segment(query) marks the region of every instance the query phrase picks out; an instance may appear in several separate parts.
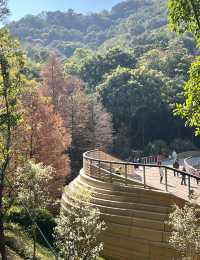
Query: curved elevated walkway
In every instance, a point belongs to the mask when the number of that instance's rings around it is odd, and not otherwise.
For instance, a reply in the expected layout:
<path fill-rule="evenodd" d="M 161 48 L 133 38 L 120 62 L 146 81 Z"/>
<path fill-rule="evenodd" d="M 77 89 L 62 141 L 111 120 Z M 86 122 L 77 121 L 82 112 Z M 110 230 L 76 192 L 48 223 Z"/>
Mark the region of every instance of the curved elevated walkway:
<path fill-rule="evenodd" d="M 166 223 L 168 216 L 172 209 L 172 204 L 184 205 L 186 198 L 168 191 L 165 191 L 166 185 L 161 186 L 154 185 L 150 177 L 151 173 L 155 175 L 158 170 L 157 168 L 143 168 L 144 172 L 140 174 L 141 178 L 146 178 L 145 182 L 139 181 L 131 177 L 133 170 L 129 165 L 125 165 L 125 169 L 124 176 L 118 176 L 112 173 L 116 163 L 122 163 L 117 158 L 115 162 L 107 155 L 102 153 L 100 158 L 100 153 L 93 152 L 90 156 L 84 156 L 84 166 L 79 175 L 69 186 L 70 194 L 64 191 L 62 199 L 62 206 L 67 211 L 72 204 L 73 191 L 81 187 L 85 187 L 93 190 L 93 197 L 92 204 L 100 209 L 101 215 L 108 227 L 107 231 L 102 234 L 102 240 L 104 243 L 104 250 L 101 254 L 108 260 L 168 260 L 178 255 L 167 243 L 170 233 L 170 229 Z M 145 170 L 149 175 L 147 176 L 144 175 Z M 106 160 L 101 157 L 107 156 Z"/>

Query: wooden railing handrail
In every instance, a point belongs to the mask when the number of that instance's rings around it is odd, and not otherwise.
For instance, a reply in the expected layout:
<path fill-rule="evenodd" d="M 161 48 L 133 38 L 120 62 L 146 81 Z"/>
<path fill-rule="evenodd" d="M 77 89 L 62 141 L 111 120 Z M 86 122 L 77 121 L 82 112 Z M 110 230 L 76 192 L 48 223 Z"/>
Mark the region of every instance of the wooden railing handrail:
<path fill-rule="evenodd" d="M 175 171 L 181 174 L 185 174 L 186 176 L 194 178 L 198 180 L 200 180 L 200 175 L 199 177 L 193 174 L 189 173 L 186 172 L 169 166 L 163 165 L 152 164 L 136 163 L 128 162 L 124 161 L 120 162 L 108 160 L 96 159 L 89 156 L 88 157 L 88 153 L 90 153 L 98 151 L 99 150 L 92 150 L 87 152 L 86 151 L 83 155 L 83 158 L 86 159 L 91 160 L 95 162 L 99 162 L 111 164 L 123 165 L 138 166 L 142 166 L 154 168 L 161 168 L 161 167 L 168 170 Z"/>

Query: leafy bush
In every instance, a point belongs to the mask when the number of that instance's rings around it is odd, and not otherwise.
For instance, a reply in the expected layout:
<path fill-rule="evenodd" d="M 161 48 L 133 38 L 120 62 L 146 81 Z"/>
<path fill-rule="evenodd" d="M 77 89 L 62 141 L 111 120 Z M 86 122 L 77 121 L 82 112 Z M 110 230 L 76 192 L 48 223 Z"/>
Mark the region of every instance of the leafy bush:
<path fill-rule="evenodd" d="M 184 207 L 180 208 L 176 205 L 175 207 L 174 205 L 174 211 L 169 215 L 169 219 L 168 224 L 171 226 L 172 230 L 171 235 L 168 243 L 178 251 L 180 252 L 184 260 L 185 259 L 192 260 L 199 259 L 200 251 L 200 232 L 199 223 L 200 221 L 199 216 L 200 210 L 194 206 L 192 206 L 188 204 L 187 203 Z"/>
<path fill-rule="evenodd" d="M 8 211 L 7 216 L 6 218 L 7 222 L 11 222 L 14 223 L 19 224 L 25 228 L 28 228 L 30 226 L 31 222 L 31 220 L 29 216 L 25 210 L 26 209 L 16 206 L 14 206 Z"/>
<path fill-rule="evenodd" d="M 52 214 L 47 210 L 43 209 L 41 209 L 36 211 L 36 221 L 39 227 L 50 244 L 53 244 L 53 235 L 52 237 L 53 230 L 56 224 Z M 27 212 L 23 208 L 15 206 L 13 206 L 9 211 L 7 215 L 7 222 L 12 222 L 21 225 L 25 230 L 30 229 L 32 223 L 30 218 Z M 46 246 L 46 244 L 38 230 L 37 235 L 37 241 L 42 244 Z"/>
<path fill-rule="evenodd" d="M 6 231 L 6 243 L 7 247 L 17 254 L 20 258 L 21 259 L 25 259 L 29 260 L 32 259 L 32 253 L 33 249 L 32 244 L 32 240 L 29 236 L 20 226 L 15 224 L 15 225 L 10 226 L 10 229 Z M 37 251 L 36 260 L 51 260 L 55 259 L 54 255 L 47 248 L 37 244 Z M 10 258 L 8 259 L 12 259 L 14 258 Z"/>
<path fill-rule="evenodd" d="M 100 211 L 96 208 L 91 205 L 92 195 L 92 191 L 85 188 L 81 188 L 75 191 L 68 188 L 66 192 L 71 199 L 72 206 L 68 205 L 67 210 L 61 209 L 60 215 L 56 218 L 57 225 L 54 232 L 57 247 L 60 251 L 61 256 L 65 259 L 75 260 L 80 259 L 88 259 L 93 260 L 98 259 L 99 255 L 103 248 L 103 244 L 100 239 L 101 239 L 100 234 L 105 231 L 106 227 L 105 223 L 101 220 L 100 215 Z"/>
<path fill-rule="evenodd" d="M 52 233 L 53 235 L 53 230 L 56 225 L 55 221 L 51 213 L 47 210 L 40 210 L 37 212 L 36 219 L 37 223 L 43 233 L 47 239 L 50 243 L 52 246 L 53 244 L 53 238 Z M 38 232 L 37 237 L 37 239 L 38 241 L 46 246 L 44 240 L 40 234 Z"/>

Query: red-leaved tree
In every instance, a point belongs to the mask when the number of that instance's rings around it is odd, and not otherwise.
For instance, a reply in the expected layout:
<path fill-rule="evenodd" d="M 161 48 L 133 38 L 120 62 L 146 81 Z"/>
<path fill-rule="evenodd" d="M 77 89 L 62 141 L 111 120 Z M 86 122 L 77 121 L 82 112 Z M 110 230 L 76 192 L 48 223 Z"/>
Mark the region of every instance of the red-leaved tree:
<path fill-rule="evenodd" d="M 23 97 L 24 120 L 17 129 L 15 134 L 18 139 L 18 143 L 17 141 L 15 146 L 20 145 L 16 151 L 20 151 L 24 159 L 35 158 L 37 162 L 42 162 L 46 165 L 50 165 L 56 169 L 56 173 L 52 182 L 49 186 L 50 190 L 54 197 L 60 197 L 62 189 L 65 183 L 66 176 L 70 174 L 69 165 L 69 160 L 66 151 L 69 145 L 70 141 L 69 136 L 66 131 L 62 119 L 58 114 L 54 112 L 53 105 L 49 101 L 47 97 L 43 96 L 41 89 L 37 89 Z"/>

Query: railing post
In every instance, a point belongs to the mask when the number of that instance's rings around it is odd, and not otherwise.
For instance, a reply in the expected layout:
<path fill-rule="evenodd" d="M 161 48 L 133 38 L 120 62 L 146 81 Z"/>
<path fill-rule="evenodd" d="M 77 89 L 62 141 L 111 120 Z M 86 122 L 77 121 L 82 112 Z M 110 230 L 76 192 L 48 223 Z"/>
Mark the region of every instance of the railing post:
<path fill-rule="evenodd" d="M 110 161 L 110 180 L 112 184 L 112 163 Z"/>
<path fill-rule="evenodd" d="M 98 162 L 98 173 L 100 177 L 100 172 L 101 174 L 100 169 L 100 159 Z"/>
<path fill-rule="evenodd" d="M 125 183 L 127 186 L 127 165 L 125 163 Z"/>
<path fill-rule="evenodd" d="M 188 175 L 188 189 L 189 195 L 188 196 L 190 200 L 191 190 L 191 182 L 190 175 Z"/>
<path fill-rule="evenodd" d="M 165 190 L 168 191 L 168 187 L 167 178 L 167 168 L 165 168 Z"/>
<path fill-rule="evenodd" d="M 93 160 L 89 159 L 89 169 L 90 173 L 89 171 L 89 176 L 93 175 L 91 174 L 92 172 L 92 161 Z"/>
<path fill-rule="evenodd" d="M 146 186 L 146 174 L 145 169 L 146 171 L 145 166 L 143 166 L 143 173 L 144 185 L 144 189 Z"/>

